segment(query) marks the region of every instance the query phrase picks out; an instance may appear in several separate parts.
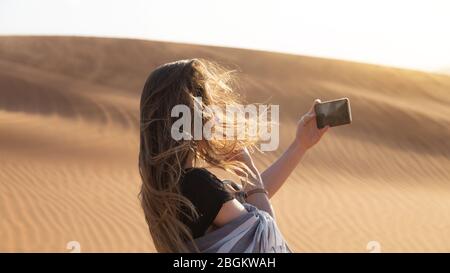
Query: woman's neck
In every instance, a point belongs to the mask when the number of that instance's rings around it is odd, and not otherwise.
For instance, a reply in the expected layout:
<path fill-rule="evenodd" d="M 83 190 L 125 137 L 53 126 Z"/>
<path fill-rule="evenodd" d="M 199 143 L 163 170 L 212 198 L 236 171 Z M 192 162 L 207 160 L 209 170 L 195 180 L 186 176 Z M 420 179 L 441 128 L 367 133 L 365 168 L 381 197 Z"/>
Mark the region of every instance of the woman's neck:
<path fill-rule="evenodd" d="M 185 168 L 191 168 L 195 166 L 195 158 L 194 153 L 190 152 L 186 161 L 186 163 L 184 167 Z"/>
<path fill-rule="evenodd" d="M 210 166 L 208 163 L 207 163 L 202 159 L 196 157 L 195 153 L 190 153 L 188 156 L 188 157 L 184 166 L 185 170 L 187 168 L 202 168 Z"/>

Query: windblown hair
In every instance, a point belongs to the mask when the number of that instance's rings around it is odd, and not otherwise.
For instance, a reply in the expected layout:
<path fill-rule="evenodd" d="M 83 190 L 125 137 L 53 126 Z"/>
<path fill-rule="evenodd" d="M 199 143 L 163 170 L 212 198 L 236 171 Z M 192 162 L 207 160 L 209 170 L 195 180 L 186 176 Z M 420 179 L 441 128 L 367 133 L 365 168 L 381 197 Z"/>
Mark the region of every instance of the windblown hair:
<path fill-rule="evenodd" d="M 140 104 L 140 136 L 139 169 L 142 181 L 141 191 L 139 195 L 150 233 L 157 251 L 162 252 L 185 252 L 193 251 L 186 246 L 188 242 L 193 243 L 193 238 L 189 228 L 180 221 L 180 214 L 195 220 L 198 215 L 192 203 L 181 194 L 179 183 L 186 163 L 189 158 L 200 159 L 213 167 L 217 167 L 240 176 L 244 173 L 248 173 L 248 169 L 245 164 L 233 159 L 233 154 L 245 147 L 252 149 L 257 141 L 255 137 L 249 137 L 229 139 L 225 137 L 221 139 L 199 140 L 176 140 L 171 137 L 172 124 L 177 120 L 171 116 L 171 110 L 176 105 L 187 105 L 191 111 L 193 121 L 194 107 L 197 102 L 196 98 L 201 97 L 201 110 L 210 106 L 223 108 L 241 103 L 238 94 L 234 91 L 235 85 L 234 71 L 228 70 L 213 62 L 202 59 L 190 59 L 165 64 L 155 69 L 149 76 L 143 89 Z M 234 122 L 213 122 L 213 130 L 236 127 L 240 120 Z M 205 112 L 202 118 L 203 125 L 210 120 L 217 121 L 224 117 L 217 117 L 210 113 Z"/>

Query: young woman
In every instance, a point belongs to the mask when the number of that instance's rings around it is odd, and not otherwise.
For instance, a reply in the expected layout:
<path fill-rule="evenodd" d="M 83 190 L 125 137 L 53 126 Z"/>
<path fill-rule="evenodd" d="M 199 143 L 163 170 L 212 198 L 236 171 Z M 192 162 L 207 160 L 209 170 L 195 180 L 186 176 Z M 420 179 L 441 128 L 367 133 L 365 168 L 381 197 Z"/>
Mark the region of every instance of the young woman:
<path fill-rule="evenodd" d="M 279 189 L 299 162 L 306 151 L 319 141 L 328 128 L 319 130 L 316 126 L 313 108 L 299 120 L 295 139 L 281 157 L 261 173 L 256 168 L 248 149 L 252 150 L 257 140 L 251 137 L 228 139 L 187 139 L 175 140 L 171 135 L 172 126 L 178 118 L 172 117 L 171 112 L 175 105 L 185 105 L 194 112 L 199 96 L 201 100 L 200 110 L 210 106 L 223 107 L 236 105 L 240 103 L 238 94 L 233 90 L 231 72 L 212 62 L 201 59 L 190 59 L 164 64 L 153 71 L 148 78 L 143 89 L 140 106 L 141 131 L 140 136 L 139 168 L 142 180 L 140 199 L 155 247 L 160 252 L 289 252 L 288 248 L 276 225 L 270 199 Z M 207 167 L 216 167 L 238 175 L 241 179 L 241 187 L 230 187 L 227 181 L 222 181 L 209 171 Z M 202 116 L 202 123 L 218 119 L 211 114 Z M 224 126 L 236 126 L 236 122 Z M 214 122 L 217 127 L 222 125 Z"/>

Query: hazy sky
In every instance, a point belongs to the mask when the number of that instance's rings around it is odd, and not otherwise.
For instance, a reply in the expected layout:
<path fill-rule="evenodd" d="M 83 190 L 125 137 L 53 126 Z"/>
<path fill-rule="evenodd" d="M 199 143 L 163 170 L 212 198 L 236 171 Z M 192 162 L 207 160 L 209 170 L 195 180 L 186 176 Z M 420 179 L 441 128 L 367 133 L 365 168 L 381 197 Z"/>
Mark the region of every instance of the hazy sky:
<path fill-rule="evenodd" d="M 350 60 L 426 70 L 450 69 L 450 0 L 317 0 L 302 1 L 264 0 L 195 0 L 175 1 L 129 0 L 125 1 L 105 0 L 0 0 L 0 35 L 28 34 L 75 35 L 126 37 L 261 49 L 308 55 Z"/>

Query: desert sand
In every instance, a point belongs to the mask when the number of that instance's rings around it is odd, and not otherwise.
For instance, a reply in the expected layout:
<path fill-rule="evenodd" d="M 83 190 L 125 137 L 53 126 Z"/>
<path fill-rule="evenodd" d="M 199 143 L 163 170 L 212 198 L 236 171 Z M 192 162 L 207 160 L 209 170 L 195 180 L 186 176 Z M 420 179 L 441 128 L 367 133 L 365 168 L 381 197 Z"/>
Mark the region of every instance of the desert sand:
<path fill-rule="evenodd" d="M 309 108 L 314 98 L 325 100 L 343 97 L 351 98 L 353 125 L 332 128 L 319 144 L 307 153 L 302 162 L 273 200 L 278 223 L 291 248 L 297 252 L 368 252 L 367 243 L 377 241 L 382 252 L 450 252 L 450 76 L 357 63 L 259 51 L 136 40 L 78 37 L 0 37 L 0 252 L 70 252 L 66 247 L 69 241 L 78 241 L 82 252 L 155 252 L 137 197 L 140 183 L 137 165 L 138 141 L 138 105 L 143 84 L 150 71 L 162 63 L 186 58 L 201 57 L 215 60 L 238 70 L 241 81 L 241 91 L 249 101 L 280 104 L 281 144 L 277 151 L 254 155 L 260 171 L 268 166 L 287 146 L 294 136 L 296 120 Z"/>

